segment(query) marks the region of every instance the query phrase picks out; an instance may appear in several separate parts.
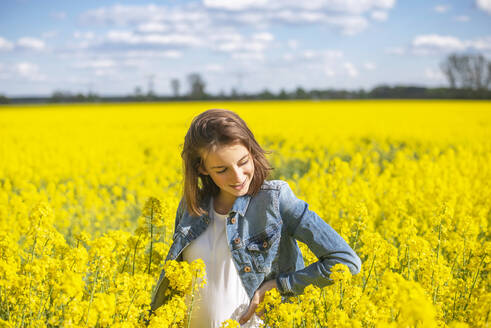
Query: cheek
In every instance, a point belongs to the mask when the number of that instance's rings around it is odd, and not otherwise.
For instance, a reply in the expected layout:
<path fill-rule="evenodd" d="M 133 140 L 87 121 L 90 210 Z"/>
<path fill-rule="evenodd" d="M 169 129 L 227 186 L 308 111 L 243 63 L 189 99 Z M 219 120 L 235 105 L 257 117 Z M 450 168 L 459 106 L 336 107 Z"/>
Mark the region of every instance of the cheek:
<path fill-rule="evenodd" d="M 252 164 L 248 165 L 247 170 L 247 172 L 250 172 L 252 174 L 254 171 L 254 166 L 252 162 L 250 163 Z"/>
<path fill-rule="evenodd" d="M 215 183 L 215 184 L 219 185 L 222 184 L 223 179 L 222 175 L 217 174 L 213 174 L 215 175 L 212 175 L 212 178 Z"/>

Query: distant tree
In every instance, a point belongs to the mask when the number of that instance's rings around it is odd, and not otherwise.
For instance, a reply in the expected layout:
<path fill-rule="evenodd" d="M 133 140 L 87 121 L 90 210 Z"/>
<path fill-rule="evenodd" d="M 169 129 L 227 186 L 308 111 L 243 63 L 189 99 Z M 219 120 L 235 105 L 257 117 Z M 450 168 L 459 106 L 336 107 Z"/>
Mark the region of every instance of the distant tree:
<path fill-rule="evenodd" d="M 268 89 L 264 89 L 261 93 L 258 94 L 258 98 L 261 99 L 273 99 L 275 97 L 273 93 L 271 93 Z"/>
<path fill-rule="evenodd" d="M 456 53 L 450 55 L 442 62 L 440 66 L 443 73 L 446 77 L 449 83 L 451 88 L 464 88 L 477 90 L 481 90 L 485 89 L 488 90 L 491 84 L 491 61 L 488 60 L 480 54 L 454 54 Z"/>
<path fill-rule="evenodd" d="M 139 97 L 143 96 L 142 88 L 140 86 L 136 86 L 134 89 L 134 96 Z"/>
<path fill-rule="evenodd" d="M 50 101 L 53 102 L 65 102 L 69 101 L 73 98 L 73 94 L 71 92 L 62 90 L 54 90 L 50 98 Z"/>
<path fill-rule="evenodd" d="M 174 98 L 175 97 L 179 97 L 179 94 L 180 84 L 179 80 L 174 78 L 174 79 L 171 80 L 171 86 Z"/>
<path fill-rule="evenodd" d="M 284 89 L 282 88 L 280 91 L 279 95 L 278 96 L 279 99 L 287 99 L 288 97 L 288 95 Z"/>
<path fill-rule="evenodd" d="M 301 87 L 297 87 L 295 91 L 295 97 L 298 99 L 304 99 L 308 97 L 308 95 L 306 91 Z"/>
<path fill-rule="evenodd" d="M 4 96 L 6 95 L 0 94 L 0 104 L 5 104 L 9 103 L 9 101 L 8 97 Z"/>
<path fill-rule="evenodd" d="M 205 91 L 205 83 L 200 74 L 198 73 L 192 73 L 187 76 L 187 78 L 190 88 L 190 92 L 189 96 L 194 99 L 200 99 L 205 97 L 206 96 Z"/>

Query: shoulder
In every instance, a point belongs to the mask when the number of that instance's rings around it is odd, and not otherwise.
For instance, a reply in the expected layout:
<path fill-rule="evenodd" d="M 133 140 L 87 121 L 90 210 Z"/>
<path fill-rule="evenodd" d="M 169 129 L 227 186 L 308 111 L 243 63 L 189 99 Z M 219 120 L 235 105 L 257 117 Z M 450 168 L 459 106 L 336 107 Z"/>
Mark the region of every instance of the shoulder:
<path fill-rule="evenodd" d="M 272 200 L 275 205 L 279 208 L 288 207 L 292 202 L 296 200 L 296 197 L 293 192 L 288 182 L 283 180 L 267 180 L 261 185 L 260 191 L 258 195 L 263 195 L 261 196 Z"/>
<path fill-rule="evenodd" d="M 286 185 L 288 185 L 289 184 L 285 181 L 281 180 L 265 180 L 262 185 L 260 189 L 263 190 L 279 190 Z"/>

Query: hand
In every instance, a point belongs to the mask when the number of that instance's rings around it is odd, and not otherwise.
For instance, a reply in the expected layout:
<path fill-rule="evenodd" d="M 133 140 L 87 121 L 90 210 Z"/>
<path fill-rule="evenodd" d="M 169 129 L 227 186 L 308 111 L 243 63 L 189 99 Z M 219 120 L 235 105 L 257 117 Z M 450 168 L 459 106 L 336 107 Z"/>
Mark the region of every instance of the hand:
<path fill-rule="evenodd" d="M 253 297 L 247 310 L 242 316 L 239 321 L 241 325 L 245 323 L 251 318 L 255 311 L 257 307 L 264 299 L 265 293 L 270 290 L 277 287 L 276 281 L 277 280 L 273 279 L 263 283 L 255 292 Z M 263 315 L 262 311 L 261 313 L 257 313 L 261 316 Z"/>

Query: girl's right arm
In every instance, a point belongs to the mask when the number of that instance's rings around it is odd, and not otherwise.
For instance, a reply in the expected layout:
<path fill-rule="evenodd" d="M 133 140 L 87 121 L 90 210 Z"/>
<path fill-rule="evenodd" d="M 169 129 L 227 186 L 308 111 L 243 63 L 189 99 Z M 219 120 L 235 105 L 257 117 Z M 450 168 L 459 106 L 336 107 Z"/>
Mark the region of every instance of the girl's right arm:
<path fill-rule="evenodd" d="M 298 271 L 285 273 L 280 273 L 276 279 L 278 292 L 283 295 L 290 296 L 302 294 L 304 289 L 307 285 L 314 284 L 320 288 L 333 283 L 330 277 L 332 267 L 336 264 L 340 263 L 345 264 L 353 275 L 358 273 L 361 268 L 361 261 L 359 257 L 342 237 L 327 223 L 314 212 L 308 208 L 308 204 L 295 196 L 289 185 L 285 182 L 280 188 L 279 201 L 279 211 L 287 231 L 292 237 L 306 244 L 309 248 L 317 257 L 318 261 Z"/>
<path fill-rule="evenodd" d="M 168 284 L 168 280 L 165 276 L 165 272 L 163 269 L 160 274 L 159 279 L 154 290 L 151 300 L 151 312 L 155 311 L 159 307 L 165 302 L 164 292 Z M 174 236 L 178 225 L 181 218 L 184 212 L 184 196 L 179 203 L 178 207 L 176 211 L 175 221 L 175 225 L 174 230 L 172 236 Z M 172 237 L 173 242 L 174 237 Z"/>

